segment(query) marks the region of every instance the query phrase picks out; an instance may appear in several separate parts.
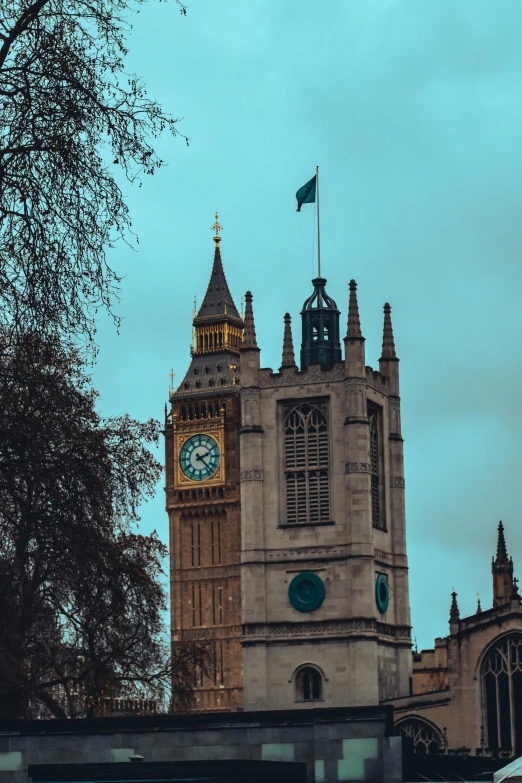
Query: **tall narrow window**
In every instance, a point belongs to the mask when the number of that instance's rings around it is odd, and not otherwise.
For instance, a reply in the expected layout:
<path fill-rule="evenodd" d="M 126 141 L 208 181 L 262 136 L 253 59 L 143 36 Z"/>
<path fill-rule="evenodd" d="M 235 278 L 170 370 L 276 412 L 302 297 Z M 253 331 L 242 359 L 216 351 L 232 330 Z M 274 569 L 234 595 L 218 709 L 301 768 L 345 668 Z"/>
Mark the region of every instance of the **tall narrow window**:
<path fill-rule="evenodd" d="M 218 589 L 218 611 L 219 625 L 223 624 L 223 590 L 221 586 L 219 586 Z"/>
<path fill-rule="evenodd" d="M 191 565 L 194 566 L 195 564 L 195 536 L 194 523 L 192 523 L 191 526 Z"/>
<path fill-rule="evenodd" d="M 192 585 L 192 626 L 194 627 L 196 624 L 196 603 L 195 586 L 193 582 Z"/>
<path fill-rule="evenodd" d="M 212 583 L 212 624 L 216 626 L 216 592 L 214 583 Z"/>
<path fill-rule="evenodd" d="M 197 536 L 197 551 L 196 564 L 197 566 L 201 566 L 201 526 L 199 522 L 198 521 L 196 530 Z"/>
<path fill-rule="evenodd" d="M 369 406 L 368 414 L 370 431 L 370 459 L 371 481 L 371 503 L 372 523 L 374 528 L 386 530 L 383 504 L 381 495 L 382 491 L 381 470 L 381 466 L 380 427 L 380 410 Z"/>
<path fill-rule="evenodd" d="M 500 639 L 488 653 L 483 665 L 483 682 L 488 744 L 489 749 L 495 754 L 500 750 L 510 751 L 518 757 L 522 752 L 522 634 L 511 634 Z"/>
<path fill-rule="evenodd" d="M 327 410 L 326 404 L 312 404 L 306 403 L 286 408 L 284 423 L 285 451 L 286 517 L 287 524 L 317 523 L 329 521 L 329 464 Z"/>

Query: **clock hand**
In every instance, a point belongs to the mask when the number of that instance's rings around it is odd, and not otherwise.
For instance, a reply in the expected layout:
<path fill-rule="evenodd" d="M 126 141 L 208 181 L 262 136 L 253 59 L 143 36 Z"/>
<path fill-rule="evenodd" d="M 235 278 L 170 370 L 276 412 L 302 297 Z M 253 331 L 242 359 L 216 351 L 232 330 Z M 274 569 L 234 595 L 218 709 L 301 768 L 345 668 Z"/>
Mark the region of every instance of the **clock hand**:
<path fill-rule="evenodd" d="M 208 452 L 206 455 L 196 455 L 196 459 L 199 461 L 205 462 L 203 463 L 206 464 L 205 461 L 205 456 L 209 459 L 210 455 Z"/>

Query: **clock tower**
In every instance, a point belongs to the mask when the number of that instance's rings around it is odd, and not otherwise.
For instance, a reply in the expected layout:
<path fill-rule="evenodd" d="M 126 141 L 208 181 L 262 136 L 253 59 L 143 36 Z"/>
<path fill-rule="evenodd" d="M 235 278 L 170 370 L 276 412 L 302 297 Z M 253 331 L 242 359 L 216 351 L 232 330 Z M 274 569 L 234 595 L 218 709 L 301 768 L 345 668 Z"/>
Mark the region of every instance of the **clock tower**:
<path fill-rule="evenodd" d="M 220 246 L 220 227 L 216 213 L 213 268 L 206 294 L 193 322 L 194 337 L 189 368 L 179 388 L 171 393 L 165 426 L 166 464 L 166 499 L 170 533 L 171 634 L 173 647 L 188 640 L 208 643 L 211 654 L 207 672 L 194 671 L 195 711 L 232 711 L 242 709 L 240 549 L 239 448 L 240 411 L 239 352 L 243 338 L 243 323 L 230 293 L 223 269 Z"/>

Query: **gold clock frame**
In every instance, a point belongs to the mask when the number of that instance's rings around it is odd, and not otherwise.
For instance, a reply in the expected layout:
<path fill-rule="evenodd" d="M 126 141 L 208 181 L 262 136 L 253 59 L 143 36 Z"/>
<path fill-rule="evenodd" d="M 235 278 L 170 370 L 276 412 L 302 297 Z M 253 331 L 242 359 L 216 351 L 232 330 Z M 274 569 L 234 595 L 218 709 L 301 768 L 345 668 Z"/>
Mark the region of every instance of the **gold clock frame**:
<path fill-rule="evenodd" d="M 223 484 L 225 480 L 224 430 L 222 424 L 217 422 L 213 424 L 208 420 L 199 419 L 179 427 L 175 426 L 173 442 L 174 454 L 174 489 L 201 488 Z M 197 434 L 211 436 L 217 442 L 220 454 L 219 465 L 212 476 L 206 479 L 198 481 L 187 477 L 181 468 L 180 461 L 181 451 L 186 441 Z"/>

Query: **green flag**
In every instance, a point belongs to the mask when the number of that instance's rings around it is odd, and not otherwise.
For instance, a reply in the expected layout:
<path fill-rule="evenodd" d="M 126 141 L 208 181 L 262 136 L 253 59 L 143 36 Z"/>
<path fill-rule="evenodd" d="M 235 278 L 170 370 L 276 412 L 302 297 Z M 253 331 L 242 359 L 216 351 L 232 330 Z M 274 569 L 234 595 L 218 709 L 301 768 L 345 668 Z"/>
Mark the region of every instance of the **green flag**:
<path fill-rule="evenodd" d="M 315 203 L 316 199 L 316 176 L 315 176 L 297 191 L 296 196 L 298 204 L 297 211 L 300 211 L 302 204 L 307 203 Z"/>

